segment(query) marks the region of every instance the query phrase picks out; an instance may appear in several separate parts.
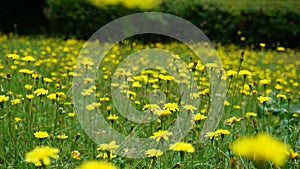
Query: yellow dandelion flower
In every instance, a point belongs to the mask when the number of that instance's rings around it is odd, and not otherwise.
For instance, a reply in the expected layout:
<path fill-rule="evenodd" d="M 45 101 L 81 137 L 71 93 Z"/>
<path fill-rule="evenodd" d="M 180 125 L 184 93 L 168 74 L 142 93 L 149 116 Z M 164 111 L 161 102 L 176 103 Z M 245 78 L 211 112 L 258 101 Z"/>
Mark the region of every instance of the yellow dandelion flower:
<path fill-rule="evenodd" d="M 13 105 L 20 104 L 21 103 L 21 99 L 15 99 L 11 100 L 11 101 Z"/>
<path fill-rule="evenodd" d="M 26 56 L 21 59 L 24 61 L 32 62 L 35 61 L 35 58 L 32 56 Z"/>
<path fill-rule="evenodd" d="M 195 106 L 191 105 L 184 105 L 183 108 L 184 109 L 190 112 L 194 113 L 194 110 L 198 110 L 197 109 Z"/>
<path fill-rule="evenodd" d="M 266 45 L 265 43 L 259 43 L 259 46 L 263 48 L 267 46 Z"/>
<path fill-rule="evenodd" d="M 207 109 L 205 108 L 204 108 L 200 110 L 200 113 L 205 114 L 207 113 Z"/>
<path fill-rule="evenodd" d="M 181 142 L 176 142 L 178 143 L 171 144 L 169 147 L 170 150 L 175 151 L 179 151 L 193 153 L 195 150 L 192 144 L 191 143 Z"/>
<path fill-rule="evenodd" d="M 118 167 L 117 167 L 113 164 L 108 162 L 102 161 L 87 161 L 83 163 L 78 167 L 75 169 L 118 169 Z"/>
<path fill-rule="evenodd" d="M 23 120 L 19 117 L 15 117 L 14 119 L 17 124 L 19 122 Z"/>
<path fill-rule="evenodd" d="M 17 60 L 21 58 L 20 57 L 18 54 L 8 54 L 7 57 L 13 59 L 13 60 Z"/>
<path fill-rule="evenodd" d="M 72 102 L 65 102 L 64 105 L 68 106 L 72 105 Z"/>
<path fill-rule="evenodd" d="M 248 70 L 240 70 L 239 75 L 242 76 L 250 76 L 253 74 Z"/>
<path fill-rule="evenodd" d="M 241 107 L 240 105 L 235 105 L 234 104 L 233 109 L 239 110 Z"/>
<path fill-rule="evenodd" d="M 208 117 L 199 113 L 196 114 L 196 116 L 195 114 L 193 119 L 195 119 L 193 120 L 197 122 L 198 121 L 203 120 L 207 118 Z"/>
<path fill-rule="evenodd" d="M 159 78 L 166 81 L 172 81 L 174 78 L 172 76 L 166 75 L 166 76 L 161 74 L 160 73 Z"/>
<path fill-rule="evenodd" d="M 157 149 L 150 149 L 146 151 L 145 150 L 145 155 L 147 155 L 147 157 L 159 157 L 163 155 L 163 152 Z"/>
<path fill-rule="evenodd" d="M 276 84 L 274 88 L 277 90 L 282 90 L 283 88 L 283 86 L 279 84 Z"/>
<path fill-rule="evenodd" d="M 210 92 L 211 91 L 207 88 L 201 91 L 199 91 L 199 95 L 208 95 Z"/>
<path fill-rule="evenodd" d="M 225 135 L 229 135 L 230 133 L 230 131 L 222 129 L 219 129 L 214 132 L 207 132 L 205 136 L 205 137 L 209 137 L 210 139 L 214 139 L 216 137 L 221 135 L 222 139 L 224 136 Z"/>
<path fill-rule="evenodd" d="M 287 96 L 283 94 L 277 94 L 276 96 L 277 98 L 281 98 L 285 100 L 287 99 Z"/>
<path fill-rule="evenodd" d="M 101 150 L 112 151 L 117 150 L 120 146 L 116 144 L 116 141 L 112 141 L 108 144 L 104 143 L 99 145 L 99 148 L 98 146 L 97 150 Z"/>
<path fill-rule="evenodd" d="M 300 154 L 298 152 L 294 152 L 293 148 L 292 150 L 291 148 L 289 152 L 288 155 L 289 153 L 289 158 L 292 160 L 298 159 L 300 156 Z"/>
<path fill-rule="evenodd" d="M 83 89 L 83 91 L 81 93 L 82 96 L 89 96 L 95 91 L 93 89 L 89 88 L 87 89 Z"/>
<path fill-rule="evenodd" d="M 57 95 L 58 94 L 55 93 L 47 95 L 47 98 L 51 100 L 57 100 Z"/>
<path fill-rule="evenodd" d="M 107 118 L 107 120 L 114 121 L 114 120 L 118 120 L 120 118 L 115 114 L 110 114 Z"/>
<path fill-rule="evenodd" d="M 214 132 L 220 135 L 229 135 L 230 133 L 230 131 L 222 129 L 219 129 Z"/>
<path fill-rule="evenodd" d="M 25 84 L 27 85 L 24 86 L 26 90 L 30 90 L 34 87 L 31 85 Z"/>
<path fill-rule="evenodd" d="M 277 49 L 277 51 L 285 51 L 285 48 L 281 46 L 279 46 L 275 49 Z"/>
<path fill-rule="evenodd" d="M 129 99 L 133 100 L 136 96 L 136 93 L 132 91 L 127 91 L 127 95 Z"/>
<path fill-rule="evenodd" d="M 47 83 L 51 83 L 53 80 L 50 78 L 43 78 L 43 80 Z"/>
<path fill-rule="evenodd" d="M 69 137 L 65 134 L 61 135 L 57 135 L 56 137 L 59 139 L 63 140 L 68 138 Z"/>
<path fill-rule="evenodd" d="M 55 86 L 55 88 L 60 88 L 62 86 L 58 83 L 56 83 Z"/>
<path fill-rule="evenodd" d="M 97 158 L 108 159 L 109 157 L 108 158 L 108 153 L 106 152 L 99 152 L 97 156 L 95 157 Z"/>
<path fill-rule="evenodd" d="M 241 118 L 238 118 L 234 116 L 230 118 L 225 121 L 229 124 L 232 124 L 236 122 L 238 122 L 242 120 Z"/>
<path fill-rule="evenodd" d="M 4 95 L 0 95 L 0 103 L 5 102 L 9 100 L 9 97 Z"/>
<path fill-rule="evenodd" d="M 34 98 L 34 95 L 30 94 L 25 96 L 27 97 L 26 98 L 30 100 Z"/>
<path fill-rule="evenodd" d="M 71 152 L 71 156 L 72 158 L 77 160 L 81 160 L 80 156 L 80 152 L 76 150 L 75 150 Z"/>
<path fill-rule="evenodd" d="M 94 110 L 96 108 L 101 106 L 101 103 L 96 103 L 94 102 L 90 104 L 85 107 L 88 111 Z"/>
<path fill-rule="evenodd" d="M 203 137 L 209 137 L 210 139 L 214 139 L 213 138 L 218 136 L 218 134 L 214 132 L 207 132 L 205 136 Z"/>
<path fill-rule="evenodd" d="M 152 113 L 158 116 L 165 116 L 170 115 L 173 113 L 168 109 L 162 109 L 164 110 L 159 109 L 158 109 L 151 110 L 154 112 Z"/>
<path fill-rule="evenodd" d="M 232 143 L 231 148 L 234 153 L 234 154 L 248 158 L 250 158 L 258 162 L 268 161 L 272 161 L 274 163 L 279 166 L 283 166 L 288 155 L 287 153 L 289 150 L 287 145 L 286 145 L 282 142 L 274 138 L 267 134 L 263 133 L 256 136 L 244 137 L 237 140 Z"/>
<path fill-rule="evenodd" d="M 260 85 L 267 85 L 271 83 L 271 80 L 269 79 L 264 79 L 259 81 Z"/>
<path fill-rule="evenodd" d="M 151 86 L 153 89 L 158 89 L 160 87 L 158 85 L 154 84 Z"/>
<path fill-rule="evenodd" d="M 84 84 L 87 84 L 94 81 L 94 79 L 92 78 L 84 78 Z"/>
<path fill-rule="evenodd" d="M 256 99 L 260 100 L 258 101 L 263 104 L 264 103 L 271 100 L 271 98 L 269 97 L 260 96 Z"/>
<path fill-rule="evenodd" d="M 108 97 L 102 97 L 98 100 L 100 100 L 100 102 L 106 102 L 110 101 L 110 98 Z"/>
<path fill-rule="evenodd" d="M 17 72 L 25 74 L 33 74 L 35 72 L 33 70 L 25 69 L 21 69 Z"/>
<path fill-rule="evenodd" d="M 68 117 L 75 117 L 76 113 L 74 112 L 70 113 L 68 113 Z"/>
<path fill-rule="evenodd" d="M 36 90 L 33 92 L 33 93 L 38 96 L 47 95 L 48 94 L 48 90 L 44 89 L 45 88 L 40 88 Z"/>
<path fill-rule="evenodd" d="M 257 113 L 251 112 L 247 112 L 246 114 L 246 118 L 255 117 L 257 116 Z"/>
<path fill-rule="evenodd" d="M 59 156 L 57 154 L 59 153 L 59 149 L 53 148 L 48 146 L 44 147 L 42 147 L 38 146 L 31 151 L 27 153 L 26 153 L 25 157 L 25 161 L 30 162 L 36 164 L 41 164 L 41 163 L 46 166 L 50 165 L 51 161 L 50 158 L 57 159 L 58 159 Z"/>
<path fill-rule="evenodd" d="M 136 81 L 132 83 L 132 87 L 134 87 L 139 88 L 143 86 L 139 83 L 141 82 Z"/>
<path fill-rule="evenodd" d="M 31 78 L 38 79 L 40 76 L 41 78 L 41 75 L 37 73 L 33 73 L 31 76 L 33 77 Z"/>
<path fill-rule="evenodd" d="M 169 109 L 171 111 L 177 111 L 175 110 L 179 111 L 179 107 L 177 103 L 167 103 L 164 105 L 164 109 Z"/>
<path fill-rule="evenodd" d="M 11 90 L 7 92 L 7 95 L 12 96 L 13 94 L 13 92 Z"/>
<path fill-rule="evenodd" d="M 156 109 L 160 109 L 160 107 L 156 104 L 145 104 L 142 109 L 143 110 L 149 109 L 152 110 Z"/>
<path fill-rule="evenodd" d="M 190 93 L 190 98 L 193 100 L 197 98 L 199 98 L 199 94 L 197 93 Z"/>
<path fill-rule="evenodd" d="M 155 139 L 157 143 L 158 142 L 159 142 L 163 140 L 168 140 L 170 135 L 171 137 L 173 133 L 165 130 L 159 130 L 158 132 L 154 132 L 152 137 L 151 135 L 150 137 L 151 139 Z"/>
<path fill-rule="evenodd" d="M 227 71 L 226 72 L 226 77 L 232 77 L 237 75 L 237 72 L 233 70 L 229 70 Z"/>
<path fill-rule="evenodd" d="M 41 138 L 39 139 L 46 138 L 50 135 L 46 132 L 40 131 L 36 132 L 34 134 L 36 138 Z"/>
<path fill-rule="evenodd" d="M 112 110 L 112 106 L 107 106 L 106 109 L 107 111 L 111 111 Z"/>

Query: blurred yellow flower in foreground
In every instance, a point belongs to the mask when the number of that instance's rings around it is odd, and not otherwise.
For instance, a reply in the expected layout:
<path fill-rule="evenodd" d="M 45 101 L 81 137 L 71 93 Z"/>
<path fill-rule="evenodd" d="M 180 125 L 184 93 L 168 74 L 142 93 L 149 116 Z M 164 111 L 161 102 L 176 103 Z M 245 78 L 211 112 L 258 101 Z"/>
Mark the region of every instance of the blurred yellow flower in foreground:
<path fill-rule="evenodd" d="M 114 165 L 114 164 L 103 161 L 87 161 L 85 162 L 80 166 L 76 169 L 117 169 L 119 168 Z"/>
<path fill-rule="evenodd" d="M 256 136 L 244 137 L 237 140 L 232 143 L 231 148 L 234 153 L 234 154 L 255 160 L 257 162 L 271 161 L 278 166 L 283 166 L 288 155 L 289 149 L 287 145 L 286 145 L 282 142 L 273 138 L 267 134 L 263 133 Z"/>
<path fill-rule="evenodd" d="M 38 146 L 31 151 L 27 153 L 26 153 L 25 157 L 25 161 L 33 163 L 39 166 L 41 165 L 41 163 L 46 166 L 48 166 L 51 162 L 50 158 L 58 159 L 59 156 L 56 154 L 59 153 L 59 149 L 48 147 L 50 146 L 42 147 Z"/>

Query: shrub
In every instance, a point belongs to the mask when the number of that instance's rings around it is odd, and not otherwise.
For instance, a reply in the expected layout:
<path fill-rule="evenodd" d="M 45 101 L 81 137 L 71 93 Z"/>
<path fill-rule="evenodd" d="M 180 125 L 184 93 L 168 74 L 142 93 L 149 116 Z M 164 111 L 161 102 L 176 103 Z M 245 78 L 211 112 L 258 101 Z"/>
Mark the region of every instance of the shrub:
<path fill-rule="evenodd" d="M 119 5 L 112 6 L 108 6 L 105 8 L 100 8 L 92 4 L 87 0 L 47 0 L 49 7 L 46 13 L 50 21 L 50 30 L 55 33 L 66 36 L 66 37 L 70 37 L 74 36 L 78 38 L 87 38 L 91 36 L 94 32 L 102 26 L 111 21 L 125 15 L 132 13 L 138 12 L 137 10 L 129 9 L 123 7 Z"/>
<path fill-rule="evenodd" d="M 300 38 L 300 13 L 295 5 L 293 1 L 275 2 L 245 1 L 241 1 L 242 3 L 235 4 L 228 1 L 204 1 L 206 0 L 196 1 L 188 0 L 184 2 L 180 0 L 164 0 L 161 5 L 152 10 L 173 14 L 188 20 L 200 28 L 211 40 L 224 43 L 255 44 L 263 42 L 270 46 L 275 46 L 280 45 L 292 47 L 300 47 L 299 36 Z M 119 5 L 107 6 L 103 8 L 98 7 L 90 3 L 89 0 L 48 0 L 49 9 L 46 11 L 50 22 L 50 31 L 58 33 L 67 37 L 87 38 L 91 36 L 97 29 L 113 20 L 122 16 L 143 11 L 140 9 L 129 9 Z M 241 43 L 240 39 L 243 35 L 247 40 Z M 243 34 L 236 35 L 240 29 Z"/>

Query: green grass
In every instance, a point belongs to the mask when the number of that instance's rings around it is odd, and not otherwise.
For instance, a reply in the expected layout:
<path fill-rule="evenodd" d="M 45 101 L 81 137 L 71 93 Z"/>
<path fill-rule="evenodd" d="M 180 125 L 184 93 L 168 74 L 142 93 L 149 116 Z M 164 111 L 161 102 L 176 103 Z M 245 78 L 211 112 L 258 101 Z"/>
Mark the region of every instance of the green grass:
<path fill-rule="evenodd" d="M 81 93 L 72 94 L 72 84 L 76 60 L 84 42 L 73 39 L 66 40 L 40 37 L 36 38 L 11 35 L 0 35 L 0 95 L 8 96 L 9 100 L 0 102 L 0 168 L 36 168 L 34 164 L 25 161 L 25 154 L 38 146 L 48 146 L 60 149 L 58 160 L 53 159 L 50 165 L 44 168 L 75 168 L 83 162 L 95 159 L 102 160 L 96 156 L 101 152 L 106 154 L 106 151 L 96 149 L 99 145 L 92 141 L 82 128 L 77 117 L 71 117 L 69 113 L 78 113 L 73 104 L 75 95 L 80 97 Z M 199 137 L 205 120 L 198 122 L 182 141 L 190 143 L 195 147 L 195 153 L 181 153 L 169 150 L 158 158 L 130 159 L 119 156 L 105 160 L 113 163 L 121 168 L 172 168 L 178 166 L 182 168 L 254 168 L 254 161 L 234 155 L 230 148 L 231 143 L 239 137 L 266 132 L 289 145 L 294 151 L 299 152 L 299 119 L 300 89 L 299 51 L 292 50 L 278 51 L 262 48 L 258 50 L 247 48 L 242 49 L 232 45 L 224 46 L 216 45 L 226 73 L 231 70 L 241 73 L 243 69 L 251 71 L 251 76 L 227 76 L 227 94 L 226 99 L 230 104 L 224 105 L 224 112 L 217 129 L 224 129 L 230 131 L 229 135 L 218 136 L 213 139 Z M 126 43 L 116 47 L 107 54 L 99 67 L 95 81 L 95 88 L 91 89 L 91 96 L 81 96 L 85 98 L 95 97 L 97 103 L 101 103 L 101 115 L 105 117 L 115 114 L 120 118 L 113 122 L 108 121 L 112 128 L 125 135 L 130 134 L 134 136 L 147 138 L 160 129 L 168 130 L 174 123 L 175 115 L 183 112 L 182 108 L 165 117 L 159 117 L 160 123 L 155 121 L 149 124 L 137 123 L 126 119 L 116 108 L 116 104 L 112 98 L 110 80 L 118 65 L 131 53 L 144 48 L 157 47 L 169 50 L 175 53 L 187 64 L 194 74 L 200 92 L 210 88 L 210 83 L 207 72 L 199 59 L 191 55 L 191 51 L 181 44 L 152 44 L 145 46 L 140 44 Z M 178 92 L 178 80 L 164 81 L 162 77 L 171 75 L 159 69 L 147 69 L 151 72 L 147 79 L 159 79 L 150 85 L 146 80 L 138 80 L 148 73 L 139 72 L 127 87 L 137 95 L 128 99 L 128 103 L 141 112 L 145 104 L 154 102 L 146 97 L 153 88 L 154 83 L 166 96 L 166 100 L 159 96 L 155 101 L 163 108 L 164 104 L 173 102 L 180 104 L 180 95 L 187 95 L 191 91 Z M 193 114 L 199 113 L 208 117 L 211 94 L 205 92 L 199 95 L 199 106 Z M 300 160 L 287 158 L 283 168 L 297 168 Z M 147 65 L 147 61 L 138 59 L 131 63 L 132 68 Z M 50 135 L 43 139 L 38 139 L 33 134 L 38 131 L 45 131 Z M 49 93 L 43 96 L 38 96 L 33 92 L 39 88 L 47 89 Z M 258 100 L 258 96 L 269 96 L 271 100 L 262 105 Z M 76 150 L 80 152 L 80 160 L 72 158 L 71 153 Z M 225 121 L 234 116 L 242 119 L 231 124 Z M 272 162 L 267 162 L 260 167 L 271 168 L 276 168 Z M 30 74 L 19 73 L 22 68 L 32 70 L 35 72 Z M 246 112 L 255 112 L 258 117 L 246 118 Z M 87 79 L 83 79 L 82 84 L 85 89 L 91 87 Z M 48 99 L 49 94 L 61 92 L 54 100 Z M 270 79 L 271 83 L 264 86 L 259 82 L 263 79 Z M 19 54 L 20 58 L 15 60 L 7 56 L 13 53 Z M 137 88 L 130 86 L 134 82 L 140 82 L 143 87 Z M 35 61 L 24 61 L 25 56 L 34 56 Z M 65 133 L 69 138 L 61 140 L 56 137 Z M 88 63 L 82 60 L 82 73 L 88 70 L 84 69 Z M 288 99 L 279 100 L 277 94 L 284 94 Z M 25 97 L 32 93 L 35 97 L 31 100 Z M 32 89 L 25 90 L 25 84 L 31 85 Z M 11 103 L 15 99 L 20 99 L 20 103 L 16 104 Z M 170 137 L 169 143 L 174 143 L 175 138 Z M 242 61 L 241 57 L 241 51 L 246 52 Z M 110 138 L 107 134 L 96 135 L 98 136 Z M 193 70 L 193 66 L 196 61 L 199 65 Z M 50 78 L 52 82 L 46 82 L 44 78 Z M 117 144 L 122 145 L 122 140 L 117 140 Z M 15 121 L 18 116 L 22 121 Z M 82 105 L 90 104 L 92 102 L 86 102 Z M 31 74 L 37 75 L 34 79 Z M 179 67 L 180 71 L 185 67 Z M 137 145 L 137 149 L 143 146 Z M 201 138 L 206 141 L 200 142 Z M 164 76 L 156 76 L 160 74 Z"/>

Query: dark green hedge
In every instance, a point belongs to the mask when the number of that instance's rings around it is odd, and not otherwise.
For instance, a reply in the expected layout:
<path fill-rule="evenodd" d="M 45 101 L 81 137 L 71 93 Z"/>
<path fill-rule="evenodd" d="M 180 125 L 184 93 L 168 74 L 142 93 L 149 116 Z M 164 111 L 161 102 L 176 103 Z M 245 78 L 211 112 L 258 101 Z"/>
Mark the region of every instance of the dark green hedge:
<path fill-rule="evenodd" d="M 50 26 L 49 24 L 50 31 L 56 34 L 61 34 L 62 36 L 71 37 L 81 38 L 85 39 L 89 37 L 97 30 L 102 26 L 113 20 L 118 18 L 132 13 L 141 12 L 141 10 L 124 8 L 124 7 L 119 5 L 113 6 L 108 6 L 105 8 L 101 8 L 97 7 L 92 4 L 87 0 L 48 0 L 49 8 L 46 13 L 50 21 Z"/>
<path fill-rule="evenodd" d="M 163 0 L 163 4 L 151 11 L 158 11 L 177 15 L 190 21 L 201 29 L 211 40 L 226 43 L 236 43 L 245 45 L 263 42 L 270 46 L 275 46 L 279 45 L 300 48 L 300 4 L 296 1 L 246 1 L 242 0 L 238 1 L 212 0 Z M 66 38 L 73 37 L 84 39 L 88 38 L 98 29 L 107 23 L 122 16 L 143 11 L 140 9 L 128 9 L 120 5 L 112 6 L 108 6 L 105 8 L 100 8 L 90 3 L 89 0 L 29 0 L 25 1 L 21 0 L 2 0 L 0 3 L 0 31 L 8 32 L 13 31 L 18 31 L 18 33 L 47 33 L 50 35 L 58 35 Z M 240 37 L 245 37 L 247 41 L 241 42 Z M 241 34 L 237 34 L 237 30 L 241 30 Z"/>
<path fill-rule="evenodd" d="M 203 0 L 195 1 L 186 0 L 184 4 L 178 0 L 164 0 L 164 2 L 160 8 L 161 11 L 180 16 L 190 21 L 197 26 L 212 40 L 225 43 L 236 43 L 244 45 L 256 44 L 257 45 L 262 42 L 267 44 L 267 46 L 276 46 L 280 45 L 285 46 L 300 48 L 300 3 L 293 1 L 244 1 L 243 0 L 239 1 L 207 1 Z M 245 37 L 246 41 L 241 42 L 240 37 Z M 240 30 L 241 34 L 236 34 Z"/>
<path fill-rule="evenodd" d="M 290 8 L 291 6 L 290 1 L 286 1 L 287 7 L 280 4 L 273 3 L 253 5 L 244 4 L 244 6 L 240 5 L 224 4 L 225 1 L 196 1 L 188 0 L 184 1 L 180 0 L 164 0 L 160 6 L 152 10 L 173 14 L 179 16 L 188 20 L 200 28 L 211 40 L 225 43 L 256 44 L 263 42 L 270 46 L 275 46 L 280 45 L 292 47 L 300 47 L 300 12 L 294 8 Z M 115 19 L 125 15 L 143 11 L 139 9 L 127 9 L 121 6 L 109 6 L 105 8 L 100 8 L 93 5 L 86 0 L 47 0 L 49 7 L 48 16 L 50 23 L 50 30 L 68 37 L 87 38 L 94 33 L 97 29 Z M 240 37 L 246 37 L 246 41 L 241 42 Z M 236 31 L 241 30 L 242 34 L 238 35 Z"/>
<path fill-rule="evenodd" d="M 217 6 L 213 4 L 202 3 L 198 1 L 190 1 L 184 4 L 180 3 L 180 1 L 168 1 L 170 0 L 164 2 L 161 7 L 161 10 L 167 13 L 177 15 L 183 18 L 188 20 L 198 27 L 212 40 L 227 43 L 232 43 L 236 41 L 236 27 L 240 19 L 238 13 L 229 10 L 225 7 L 221 6 Z"/>

